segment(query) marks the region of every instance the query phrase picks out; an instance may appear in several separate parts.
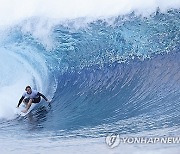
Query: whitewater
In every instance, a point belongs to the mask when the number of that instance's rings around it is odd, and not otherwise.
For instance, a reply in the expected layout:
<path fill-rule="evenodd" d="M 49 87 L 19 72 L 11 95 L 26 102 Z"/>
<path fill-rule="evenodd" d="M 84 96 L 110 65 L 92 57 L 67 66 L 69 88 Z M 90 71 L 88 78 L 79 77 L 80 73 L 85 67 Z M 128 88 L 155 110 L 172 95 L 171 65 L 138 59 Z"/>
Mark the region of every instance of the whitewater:
<path fill-rule="evenodd" d="M 180 148 L 179 144 L 138 144 L 118 143 L 118 136 L 123 137 L 180 137 L 180 46 L 180 0 L 151 0 L 147 1 L 139 0 L 87 0 L 9 0 L 0 0 L 0 124 L 0 146 L 2 154 L 17 153 L 58 153 L 67 154 L 78 153 L 94 154 L 98 153 L 121 154 L 139 154 L 143 153 L 152 154 L 179 154 Z M 17 115 L 17 104 L 27 85 L 41 92 L 51 101 L 49 105 L 44 99 L 32 109 L 30 113 L 23 117 Z M 112 146 L 108 136 L 113 134 L 117 137 Z"/>

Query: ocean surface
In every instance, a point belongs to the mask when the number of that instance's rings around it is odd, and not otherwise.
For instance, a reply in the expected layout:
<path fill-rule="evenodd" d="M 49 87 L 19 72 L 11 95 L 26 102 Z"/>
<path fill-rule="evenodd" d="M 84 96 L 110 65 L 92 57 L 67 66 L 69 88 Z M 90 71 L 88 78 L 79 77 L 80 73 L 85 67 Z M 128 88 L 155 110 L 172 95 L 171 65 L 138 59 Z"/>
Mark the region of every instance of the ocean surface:
<path fill-rule="evenodd" d="M 172 136 L 176 137 L 180 137 L 180 10 L 177 8 L 172 8 L 162 12 L 160 8 L 153 11 L 147 16 L 143 16 L 135 11 L 130 12 L 122 15 L 120 14 L 103 17 L 91 18 L 81 17 L 70 19 L 56 20 L 52 18 L 36 16 L 29 17 L 7 25 L 0 26 L 0 138 L 0 149 L 2 154 L 15 153 L 32 153 L 34 154 L 45 153 L 80 154 L 78 153 L 94 154 L 98 153 L 109 154 L 179 154 L 180 148 L 179 144 L 131 144 L 125 143 L 113 148 L 107 145 L 106 138 L 110 133 L 115 133 L 125 137 L 131 136 L 136 137 L 155 137 L 160 136 L 168 137 Z M 35 89 L 44 94 L 51 101 L 50 104 L 43 100 L 32 109 L 30 113 L 23 117 L 16 114 L 16 106 L 24 90 L 27 85 L 31 85 Z"/>

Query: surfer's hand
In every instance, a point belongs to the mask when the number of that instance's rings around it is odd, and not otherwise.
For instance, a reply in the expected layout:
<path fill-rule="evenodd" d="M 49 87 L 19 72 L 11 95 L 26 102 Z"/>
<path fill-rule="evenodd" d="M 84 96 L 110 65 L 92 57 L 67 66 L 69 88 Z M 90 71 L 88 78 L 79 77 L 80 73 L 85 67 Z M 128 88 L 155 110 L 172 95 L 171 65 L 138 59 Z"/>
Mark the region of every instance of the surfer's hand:
<path fill-rule="evenodd" d="M 19 108 L 19 106 L 15 107 L 18 108 Z"/>

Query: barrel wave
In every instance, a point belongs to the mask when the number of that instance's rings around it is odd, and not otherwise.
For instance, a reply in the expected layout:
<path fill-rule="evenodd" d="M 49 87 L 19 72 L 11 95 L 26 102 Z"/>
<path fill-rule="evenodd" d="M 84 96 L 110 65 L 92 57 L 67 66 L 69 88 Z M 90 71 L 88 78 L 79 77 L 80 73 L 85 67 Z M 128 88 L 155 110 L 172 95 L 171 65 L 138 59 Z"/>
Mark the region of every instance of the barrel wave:
<path fill-rule="evenodd" d="M 159 10 L 147 17 L 138 16 L 134 13 L 112 17 L 106 20 L 101 19 L 89 22 L 84 18 L 80 18 L 63 22 L 53 23 L 49 28 L 50 19 L 43 19 L 40 24 L 38 17 L 30 18 L 10 27 L 1 29 L 0 50 L 0 87 L 1 104 L 0 111 L 0 116 L 1 120 L 0 128 L 2 136 L 8 131 L 16 136 L 16 131 L 21 129 L 21 136 L 25 137 L 27 132 L 31 134 L 29 137 L 36 136 L 35 133 L 39 134 L 38 138 L 49 137 L 49 133 L 54 140 L 61 140 L 61 138 L 99 138 L 107 136 L 108 133 L 131 134 L 157 134 L 170 135 L 179 135 L 180 121 L 180 60 L 180 15 L 179 10 L 172 9 L 162 14 Z M 44 100 L 34 108 L 31 113 L 24 117 L 17 117 L 15 114 L 15 107 L 26 85 L 30 85 L 34 88 L 44 93 L 52 102 L 49 106 Z M 175 152 L 179 150 L 175 145 Z M 80 26 L 79 23 L 85 23 Z"/>

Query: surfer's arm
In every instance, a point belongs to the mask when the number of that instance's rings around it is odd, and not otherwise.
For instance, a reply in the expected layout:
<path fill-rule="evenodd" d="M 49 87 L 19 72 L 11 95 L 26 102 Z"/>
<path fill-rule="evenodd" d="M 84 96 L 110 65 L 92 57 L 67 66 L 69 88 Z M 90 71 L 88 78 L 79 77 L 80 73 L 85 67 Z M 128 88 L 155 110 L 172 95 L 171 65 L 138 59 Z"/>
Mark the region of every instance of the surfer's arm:
<path fill-rule="evenodd" d="M 42 97 L 47 101 L 49 100 L 42 94 L 43 93 L 38 92 L 37 95 Z"/>
<path fill-rule="evenodd" d="M 18 104 L 17 107 L 19 107 L 25 97 L 23 95 L 20 99 Z"/>

